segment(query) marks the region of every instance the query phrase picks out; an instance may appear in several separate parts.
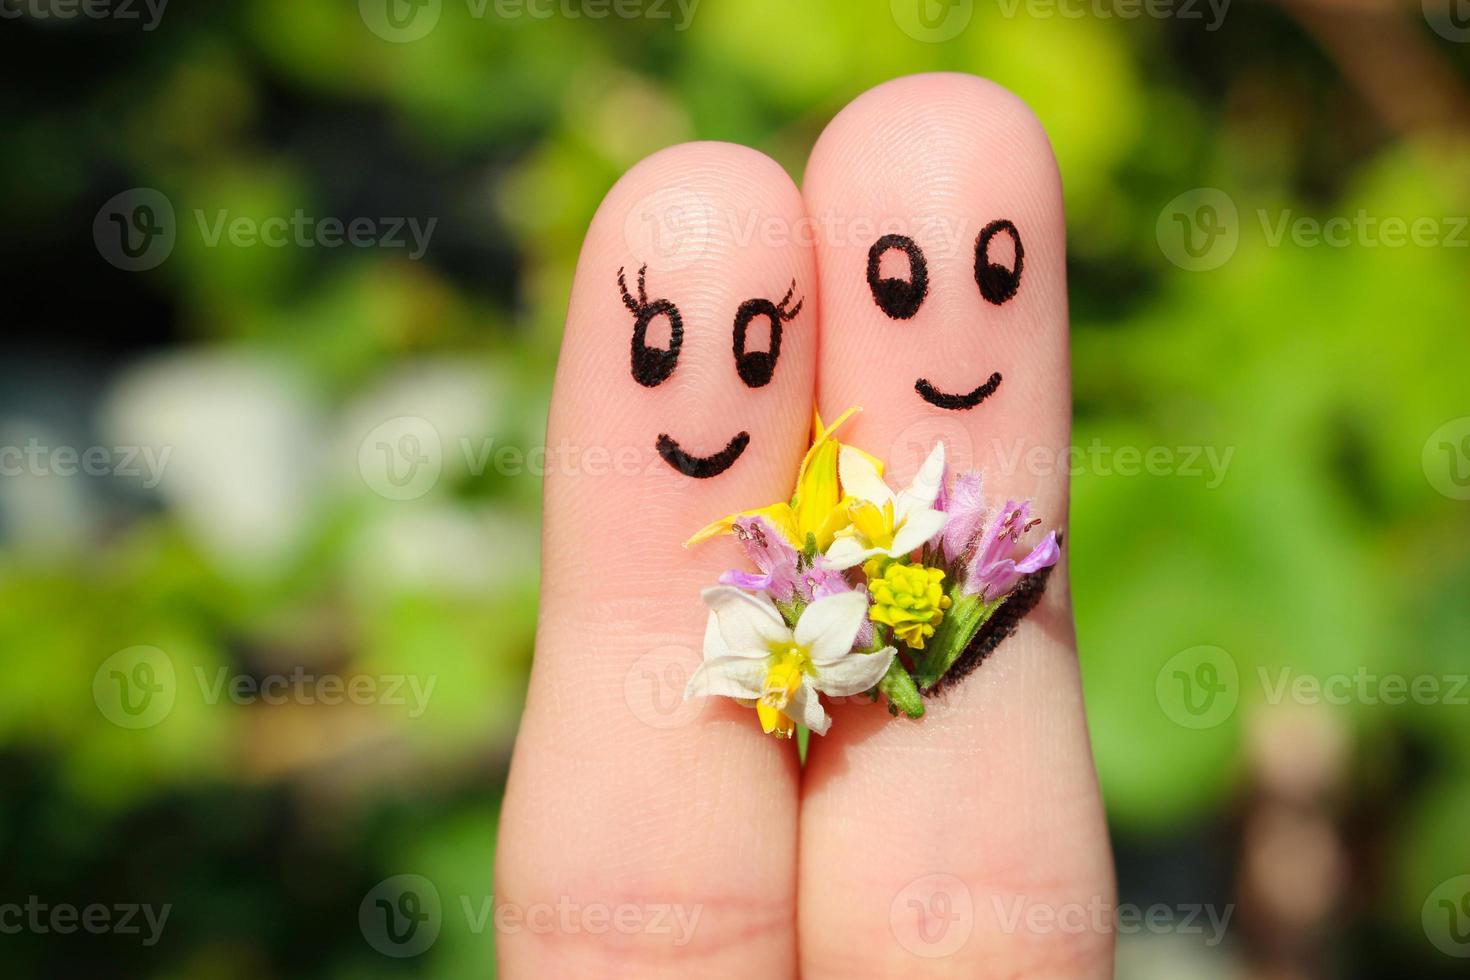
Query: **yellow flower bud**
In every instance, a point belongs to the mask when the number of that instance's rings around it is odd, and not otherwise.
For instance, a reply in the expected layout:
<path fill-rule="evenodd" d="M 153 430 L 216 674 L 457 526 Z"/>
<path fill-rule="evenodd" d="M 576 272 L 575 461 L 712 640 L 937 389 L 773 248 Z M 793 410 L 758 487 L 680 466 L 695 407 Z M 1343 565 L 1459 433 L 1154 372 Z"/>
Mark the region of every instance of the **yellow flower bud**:
<path fill-rule="evenodd" d="M 880 577 L 870 578 L 869 587 L 874 599 L 869 617 L 875 622 L 890 626 L 895 637 L 914 649 L 923 649 L 928 638 L 933 636 L 947 609 L 951 606 L 951 600 L 944 592 L 943 580 L 945 576 L 943 570 L 916 564 L 906 565 L 894 562 L 887 565 Z"/>

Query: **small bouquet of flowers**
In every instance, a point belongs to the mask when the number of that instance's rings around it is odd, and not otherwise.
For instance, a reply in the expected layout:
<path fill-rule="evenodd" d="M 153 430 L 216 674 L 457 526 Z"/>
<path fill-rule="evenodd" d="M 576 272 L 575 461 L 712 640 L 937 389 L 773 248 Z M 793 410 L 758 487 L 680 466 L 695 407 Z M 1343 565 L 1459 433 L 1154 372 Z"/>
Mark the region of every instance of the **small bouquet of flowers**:
<path fill-rule="evenodd" d="M 757 570 L 727 571 L 701 596 L 710 609 L 701 663 L 684 696 L 728 696 L 756 709 L 764 732 L 790 738 L 797 724 L 824 735 L 831 723 L 818 695 L 886 697 L 891 715 L 923 716 L 923 699 L 970 670 L 1011 631 L 1039 597 L 1049 570 L 1061 553 L 1055 529 L 1018 559 L 1020 539 L 1040 523 L 1026 502 L 1010 501 L 992 511 L 985 506 L 980 471 L 947 472 L 943 442 L 937 442 L 910 484 L 895 493 L 884 480 L 882 461 L 832 436 L 857 409 L 853 407 L 828 427 L 815 417 L 812 444 L 802 461 L 791 500 L 727 516 L 697 532 L 686 547 L 721 534 L 734 534 Z"/>

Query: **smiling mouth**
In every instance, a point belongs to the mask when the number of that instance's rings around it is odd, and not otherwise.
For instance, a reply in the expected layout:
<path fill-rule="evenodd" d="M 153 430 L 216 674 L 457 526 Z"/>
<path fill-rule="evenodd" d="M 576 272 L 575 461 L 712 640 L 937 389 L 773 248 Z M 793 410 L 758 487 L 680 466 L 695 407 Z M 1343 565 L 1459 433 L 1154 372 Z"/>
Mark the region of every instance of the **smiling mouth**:
<path fill-rule="evenodd" d="M 960 395 L 951 394 L 939 391 L 926 379 L 919 379 L 915 384 L 915 389 L 924 400 L 940 408 L 958 411 L 971 409 L 978 405 L 997 390 L 1002 380 L 1002 376 L 998 371 L 991 375 L 987 381 L 968 393 Z"/>
<path fill-rule="evenodd" d="M 734 464 L 750 443 L 749 432 L 741 431 L 731 439 L 724 449 L 710 456 L 700 457 L 685 452 L 669 434 L 661 434 L 657 441 L 657 450 L 662 459 L 672 467 L 687 476 L 699 479 L 706 479 L 718 476 Z"/>

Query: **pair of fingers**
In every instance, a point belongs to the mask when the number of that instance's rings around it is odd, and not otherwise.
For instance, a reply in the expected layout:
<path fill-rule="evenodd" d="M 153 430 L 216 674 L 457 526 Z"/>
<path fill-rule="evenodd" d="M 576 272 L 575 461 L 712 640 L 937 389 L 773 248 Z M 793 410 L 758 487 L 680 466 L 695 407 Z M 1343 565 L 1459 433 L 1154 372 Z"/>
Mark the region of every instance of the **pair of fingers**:
<path fill-rule="evenodd" d="M 676 702 L 700 657 L 706 614 L 698 592 L 744 560 L 729 537 L 685 550 L 681 542 L 713 518 L 787 498 L 809 435 L 814 397 L 825 420 L 860 404 L 839 437 L 889 461 L 893 485 L 904 485 L 936 438 L 944 439 L 953 468 L 984 467 L 991 497 L 1031 498 L 1049 526 L 1065 527 L 1068 487 L 1056 467 L 1025 466 L 1039 448 L 1054 460 L 1068 443 L 1070 410 L 1063 218 L 1056 165 L 1041 126 L 1019 100 L 993 84 L 966 75 L 928 75 L 895 80 L 861 96 L 834 118 L 812 152 L 801 191 L 775 162 L 748 148 L 708 142 L 668 148 L 635 166 L 610 192 L 592 221 L 577 268 L 549 423 L 541 618 L 529 698 L 513 761 L 497 856 L 497 902 L 518 914 L 497 939 L 504 976 L 845 977 L 908 975 L 1084 978 L 1110 975 L 1110 944 L 1111 862 L 1085 727 L 1065 569 L 1013 638 L 916 723 L 868 703 L 833 704 L 830 734 L 812 738 L 804 770 L 791 743 L 763 735 L 751 711 L 722 698 Z"/>

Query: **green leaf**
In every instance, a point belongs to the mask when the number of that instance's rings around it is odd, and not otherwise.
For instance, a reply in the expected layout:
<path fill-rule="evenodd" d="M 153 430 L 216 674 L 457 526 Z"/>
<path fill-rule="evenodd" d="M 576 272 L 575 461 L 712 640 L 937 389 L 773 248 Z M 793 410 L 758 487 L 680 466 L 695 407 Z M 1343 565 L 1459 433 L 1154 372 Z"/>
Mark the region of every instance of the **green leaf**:
<path fill-rule="evenodd" d="M 997 601 L 985 603 L 978 595 L 963 595 L 956 584 L 950 589 L 951 608 L 945 612 L 944 618 L 926 650 L 919 656 L 914 678 L 921 689 L 927 690 L 935 686 L 963 652 L 983 625 L 1005 601 L 1004 597 Z"/>
<path fill-rule="evenodd" d="M 888 699 L 891 713 L 901 711 L 911 718 L 921 717 L 925 710 L 918 690 L 912 678 L 899 657 L 895 655 L 885 676 L 879 681 L 878 688 Z"/>

